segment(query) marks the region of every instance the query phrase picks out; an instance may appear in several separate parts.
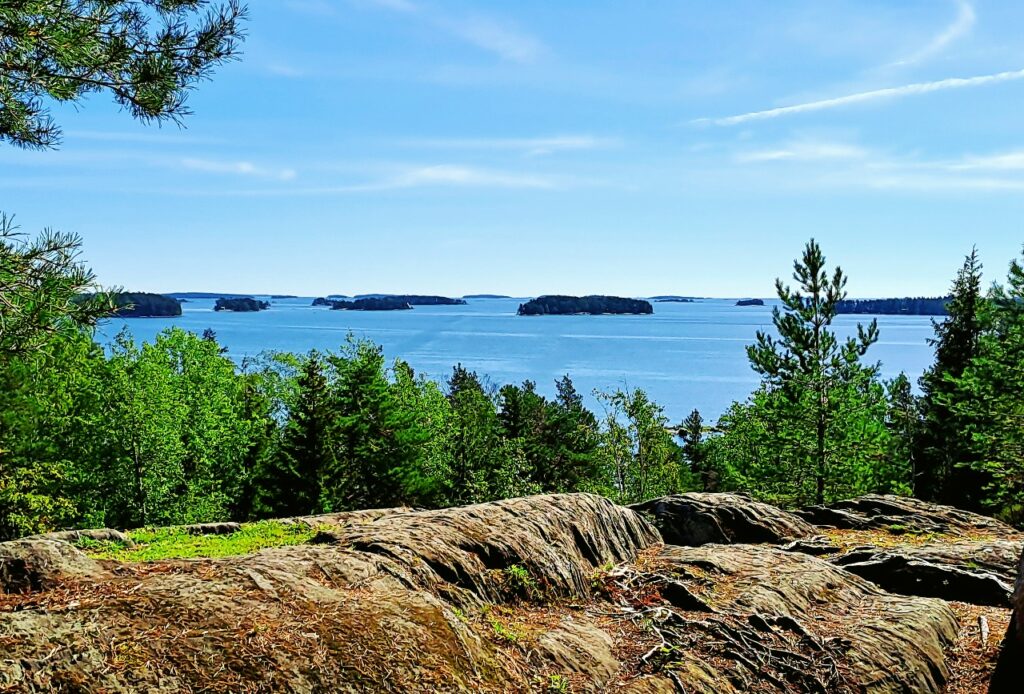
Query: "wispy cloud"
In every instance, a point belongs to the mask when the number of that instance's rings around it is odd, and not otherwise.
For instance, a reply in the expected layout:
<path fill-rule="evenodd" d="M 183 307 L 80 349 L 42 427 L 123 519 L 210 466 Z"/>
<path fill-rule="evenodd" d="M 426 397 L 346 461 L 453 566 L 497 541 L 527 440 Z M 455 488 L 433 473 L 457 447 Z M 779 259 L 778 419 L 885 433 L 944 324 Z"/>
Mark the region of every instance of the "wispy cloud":
<path fill-rule="evenodd" d="M 530 63 L 538 59 L 545 51 L 543 44 L 538 40 L 506 22 L 501 22 L 492 18 L 479 16 L 466 19 L 442 20 L 437 23 L 463 40 L 481 49 L 492 53 L 506 60 L 519 63 Z"/>
<path fill-rule="evenodd" d="M 528 156 L 540 156 L 562 151 L 577 151 L 609 148 L 618 145 L 619 141 L 613 138 L 598 137 L 590 135 L 557 135 L 553 136 L 525 138 L 431 138 L 406 140 L 402 143 L 408 146 L 443 149 L 518 151 Z"/>
<path fill-rule="evenodd" d="M 449 35 L 510 62 L 523 63 L 532 63 L 546 52 L 546 47 L 539 39 L 523 31 L 510 21 L 480 14 L 468 16 L 457 16 L 438 13 L 408 0 L 365 0 L 369 4 L 378 8 L 416 17 Z"/>
<path fill-rule="evenodd" d="M 445 186 L 463 186 L 505 188 L 534 188 L 551 189 L 558 186 L 553 180 L 545 177 L 455 165 L 436 165 L 411 169 L 375 186 L 381 189 L 387 188 L 391 189 L 438 185 Z"/>
<path fill-rule="evenodd" d="M 955 170 L 1024 170 L 1024 150 L 1016 150 L 1008 152 L 981 156 L 966 156 L 962 161 L 950 164 L 948 168 Z"/>
<path fill-rule="evenodd" d="M 947 90 L 979 86 L 1022 79 L 1024 79 L 1024 69 L 966 78 L 950 78 L 936 81 L 916 83 L 862 92 L 833 98 L 814 101 L 725 117 L 697 119 L 691 122 L 695 124 L 711 124 L 721 126 L 731 126 L 759 120 L 771 119 L 796 114 L 838 108 L 851 105 Z"/>
<path fill-rule="evenodd" d="M 780 161 L 810 161 L 862 159 L 869 154 L 864 148 L 844 143 L 826 142 L 795 142 L 776 148 L 746 152 L 742 152 L 736 155 L 736 160 L 741 163 L 746 163 Z"/>
<path fill-rule="evenodd" d="M 953 21 L 937 34 L 924 46 L 917 51 L 892 65 L 903 66 L 921 62 L 939 53 L 952 43 L 970 32 L 976 21 L 976 15 L 973 6 L 966 0 L 956 0 L 957 14 Z"/>
<path fill-rule="evenodd" d="M 205 159 L 185 158 L 180 161 L 181 166 L 187 169 L 211 173 L 230 174 L 283 181 L 293 180 L 296 176 L 296 170 L 289 168 L 272 168 L 259 166 L 247 161 L 220 161 Z"/>

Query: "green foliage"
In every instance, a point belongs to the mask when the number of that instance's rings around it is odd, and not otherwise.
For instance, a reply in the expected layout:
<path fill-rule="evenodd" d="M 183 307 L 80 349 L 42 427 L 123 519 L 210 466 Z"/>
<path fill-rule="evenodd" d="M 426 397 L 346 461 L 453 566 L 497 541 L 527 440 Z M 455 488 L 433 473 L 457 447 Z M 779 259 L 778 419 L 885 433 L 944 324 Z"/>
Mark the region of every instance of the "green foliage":
<path fill-rule="evenodd" d="M 747 349 L 752 368 L 762 376 L 761 388 L 747 406 L 734 407 L 719 425 L 728 435 L 736 421 L 751 417 L 754 421 L 741 425 L 751 440 L 725 443 L 736 448 L 747 448 L 750 455 L 734 459 L 742 478 L 753 484 L 763 473 L 776 479 L 772 494 L 784 495 L 792 503 L 822 503 L 870 488 L 874 465 L 885 456 L 888 443 L 884 424 L 885 394 L 877 379 L 877 366 L 863 366 L 860 360 L 878 337 L 877 323 L 857 327 L 857 335 L 841 342 L 830 328 L 839 304 L 845 297 L 846 277 L 838 266 L 829 276 L 824 255 L 813 238 L 794 265 L 795 290 L 776 279 L 776 288 L 782 307 L 773 309 L 773 321 L 779 338 L 758 331 L 756 342 Z"/>
<path fill-rule="evenodd" d="M 936 337 L 930 342 L 935 349 L 935 363 L 919 380 L 922 391 L 922 422 L 914 443 L 917 466 L 914 491 L 922 497 L 949 503 L 958 503 L 975 510 L 979 510 L 985 478 L 979 476 L 979 468 L 970 464 L 976 460 L 971 433 L 978 424 L 972 415 L 982 413 L 976 408 L 966 409 L 957 407 L 955 403 L 965 396 L 965 384 L 960 382 L 961 377 L 979 355 L 982 337 L 989 329 L 991 307 L 981 291 L 982 269 L 976 250 L 972 250 L 956 275 L 951 290 L 952 297 L 947 305 L 948 319 L 933 323 Z"/>
<path fill-rule="evenodd" d="M 1024 521 L 1024 372 L 1024 264 L 1016 259 L 1011 265 L 1005 285 L 995 285 L 985 305 L 975 351 L 958 376 L 949 370 L 940 387 L 931 391 L 933 404 L 932 417 L 945 413 L 949 422 L 959 427 L 958 438 L 947 437 L 947 441 L 959 451 L 947 485 L 945 499 L 967 505 L 978 503 L 1017 525 Z"/>
<path fill-rule="evenodd" d="M 42 148 L 57 146 L 61 134 L 42 101 L 80 103 L 89 93 L 106 92 L 134 117 L 144 121 L 178 120 L 189 113 L 185 102 L 188 92 L 215 68 L 237 54 L 245 11 L 234 0 L 211 6 L 207 0 L 18 0 L 0 4 L 0 23 L 3 38 L 0 45 L 0 138 L 19 146 Z"/>
<path fill-rule="evenodd" d="M 307 543 L 316 533 L 316 529 L 302 524 L 286 524 L 274 521 L 262 521 L 241 526 L 240 530 L 227 534 L 192 534 L 180 528 L 143 528 L 127 533 L 134 546 L 112 541 L 93 541 L 85 538 L 78 542 L 78 547 L 95 558 L 125 561 L 150 561 L 192 558 L 209 558 L 249 554 L 266 548 Z"/>
<path fill-rule="evenodd" d="M 660 406 L 650 401 L 645 392 L 639 389 L 624 391 L 620 389 L 610 393 L 596 393 L 606 408 L 601 450 L 611 482 L 610 494 L 621 504 L 634 503 L 666 494 L 676 493 L 695 488 L 695 481 L 682 462 L 680 450 L 668 429 L 668 421 Z"/>
<path fill-rule="evenodd" d="M 511 593 L 522 598 L 530 600 L 539 600 L 542 596 L 542 590 L 540 585 L 537 581 L 530 573 L 528 569 L 520 564 L 514 564 L 505 568 L 502 572 L 505 588 Z"/>
<path fill-rule="evenodd" d="M 56 334 L 67 335 L 111 313 L 115 306 L 108 295 L 94 293 L 95 276 L 79 259 L 81 242 L 77 236 L 46 230 L 36 238 L 30 240 L 20 233 L 12 218 L 0 211 L 0 360 L 46 348 Z"/>

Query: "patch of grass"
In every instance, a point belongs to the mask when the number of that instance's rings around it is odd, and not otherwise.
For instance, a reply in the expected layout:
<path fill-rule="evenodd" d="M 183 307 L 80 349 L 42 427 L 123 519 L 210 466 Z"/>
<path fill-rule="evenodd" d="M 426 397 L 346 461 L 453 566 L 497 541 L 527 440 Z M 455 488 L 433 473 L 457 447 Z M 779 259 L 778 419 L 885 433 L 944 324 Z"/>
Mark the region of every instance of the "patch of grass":
<path fill-rule="evenodd" d="M 492 616 L 489 619 L 494 634 L 497 639 L 512 644 L 518 644 L 523 638 L 522 632 L 513 624 L 507 623 L 496 617 Z"/>
<path fill-rule="evenodd" d="M 560 674 L 551 674 L 549 676 L 546 690 L 549 692 L 563 694 L 568 694 L 571 690 L 570 681 L 567 676 Z"/>
<path fill-rule="evenodd" d="M 519 564 L 514 564 L 503 569 L 503 577 L 506 588 L 512 593 L 524 598 L 534 600 L 539 599 L 542 593 L 540 585 L 525 567 Z"/>
<path fill-rule="evenodd" d="M 121 542 L 99 542 L 83 538 L 76 545 L 93 558 L 126 561 L 151 561 L 190 558 L 209 558 L 247 554 L 271 547 L 302 544 L 311 539 L 318 530 L 302 524 L 286 524 L 275 521 L 261 521 L 243 525 L 239 531 L 222 535 L 193 535 L 179 528 L 142 528 L 126 533 L 135 544 L 133 548 Z"/>

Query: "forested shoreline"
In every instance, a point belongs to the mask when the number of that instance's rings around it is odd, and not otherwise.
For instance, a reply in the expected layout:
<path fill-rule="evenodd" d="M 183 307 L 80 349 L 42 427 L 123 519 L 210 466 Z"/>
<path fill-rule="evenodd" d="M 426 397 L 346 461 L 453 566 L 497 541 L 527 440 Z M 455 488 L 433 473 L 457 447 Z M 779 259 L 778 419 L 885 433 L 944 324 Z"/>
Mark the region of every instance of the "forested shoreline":
<path fill-rule="evenodd" d="M 842 341 L 829 327 L 845 294 L 845 275 L 828 273 L 823 253 L 812 240 L 798 261 L 794 288 L 778 282 L 779 305 L 772 310 L 777 336 L 758 333 L 747 354 L 762 383 L 746 400 L 734 403 L 717 422 L 705 422 L 697 409 L 677 424 L 639 388 L 595 392 L 601 412 L 590 411 L 568 375 L 557 381 L 554 398 L 542 395 L 534 382 L 491 386 L 484 377 L 457 364 L 443 384 L 421 377 L 402 359 L 388 362 L 379 346 L 350 337 L 336 352 L 270 353 L 235 364 L 210 330 L 201 336 L 171 327 L 149 344 L 137 345 L 126 330 L 105 350 L 94 338 L 90 325 L 117 309 L 102 293 L 79 297 L 92 275 L 61 250 L 52 253 L 7 234 L 2 239 L 9 277 L 24 271 L 19 259 L 43 259 L 47 276 L 24 295 L 30 303 L 6 306 L 0 346 L 0 538 L 73 527 L 126 527 L 260 518 L 387 506 L 440 507 L 545 492 L 589 491 L 626 503 L 686 490 L 739 491 L 785 506 L 821 503 L 872 492 L 906 494 L 991 512 L 1018 524 L 1024 519 L 1024 458 L 1021 454 L 1024 373 L 1024 269 L 1014 262 L 1006 282 L 982 293 L 980 262 L 970 254 L 953 282 L 948 319 L 935 322 L 935 363 L 921 379 L 922 396 L 915 396 L 906 375 L 885 381 L 868 355 L 879 334 L 875 323 L 858 327 L 856 337 Z"/>

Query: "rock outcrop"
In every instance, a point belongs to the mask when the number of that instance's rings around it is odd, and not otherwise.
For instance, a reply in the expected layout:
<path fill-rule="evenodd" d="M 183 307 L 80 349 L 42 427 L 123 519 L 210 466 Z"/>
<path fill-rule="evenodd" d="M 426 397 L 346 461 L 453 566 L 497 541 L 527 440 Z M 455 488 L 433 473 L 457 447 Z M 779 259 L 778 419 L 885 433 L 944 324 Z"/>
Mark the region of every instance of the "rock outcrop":
<path fill-rule="evenodd" d="M 227 558 L 131 563 L 92 560 L 66 542 L 43 539 L 0 544 L 0 648 L 0 691 L 296 691 L 593 691 L 662 692 L 941 692 L 947 677 L 946 648 L 957 635 L 954 615 L 941 600 L 893 594 L 822 559 L 765 545 L 666 546 L 643 515 L 593 495 L 545 495 L 436 511 L 389 509 L 291 520 L 322 529 L 313 542 Z M 750 530 L 731 512 L 719 511 L 731 542 Z M 774 516 L 764 524 L 780 539 L 794 535 Z M 750 511 L 754 502 L 738 496 L 732 503 Z M 708 506 L 729 508 L 723 497 Z"/>
<path fill-rule="evenodd" d="M 860 576 L 891 592 L 912 595 L 934 597 L 980 605 L 1009 606 L 1023 544 L 1019 541 L 1003 540 L 929 543 L 888 548 L 867 547 L 855 549 L 832 559 L 832 563 Z"/>
<path fill-rule="evenodd" d="M 1008 627 L 1003 640 L 999 658 L 990 685 L 989 694 L 1017 694 L 1021 688 L 1021 684 L 1024 680 L 1024 554 L 1021 554 L 1012 602 L 1013 609 Z"/>
<path fill-rule="evenodd" d="M 712 692 L 781 691 L 821 692 L 898 691 L 925 693 L 943 691 L 947 675 L 943 651 L 956 636 L 957 626 L 954 615 L 942 601 L 890 595 L 870 583 L 815 558 L 772 548 L 739 545 L 689 548 L 667 546 L 659 557 L 684 586 L 708 606 L 703 610 L 673 611 L 662 618 L 651 616 L 672 652 L 671 658 L 682 658 L 684 674 L 677 674 L 688 691 Z M 702 684 L 709 673 L 711 684 Z"/>
<path fill-rule="evenodd" d="M 0 543 L 0 595 L 36 592 L 50 590 L 64 583 L 101 579 L 105 573 L 99 564 L 66 542 L 50 539 L 25 539 Z"/>
<path fill-rule="evenodd" d="M 760 543 L 778 544 L 814 535 L 815 529 L 803 519 L 770 505 L 755 501 L 746 495 L 727 493 L 699 493 L 695 492 L 668 496 L 633 505 L 629 507 L 650 518 L 667 544 L 686 546 L 697 546 L 705 544 Z"/>
<path fill-rule="evenodd" d="M 1020 533 L 1010 526 L 992 518 L 946 506 L 911 498 L 888 495 L 867 495 L 856 499 L 841 501 L 828 506 L 810 506 L 794 513 L 816 526 L 855 530 L 879 529 L 894 532 L 930 533 L 960 535 L 981 534 L 994 537 L 1018 537 Z"/>

